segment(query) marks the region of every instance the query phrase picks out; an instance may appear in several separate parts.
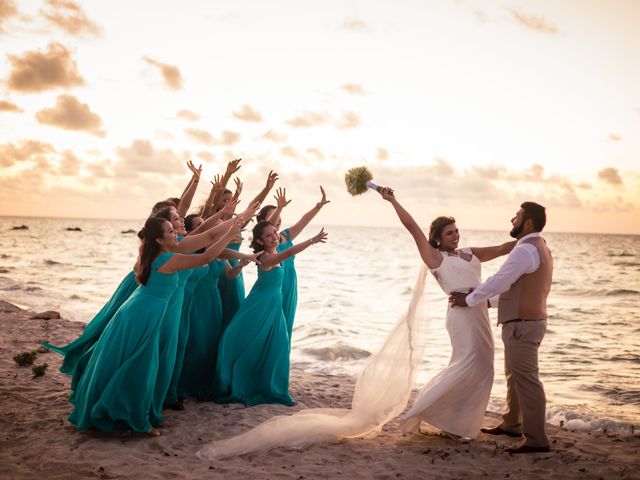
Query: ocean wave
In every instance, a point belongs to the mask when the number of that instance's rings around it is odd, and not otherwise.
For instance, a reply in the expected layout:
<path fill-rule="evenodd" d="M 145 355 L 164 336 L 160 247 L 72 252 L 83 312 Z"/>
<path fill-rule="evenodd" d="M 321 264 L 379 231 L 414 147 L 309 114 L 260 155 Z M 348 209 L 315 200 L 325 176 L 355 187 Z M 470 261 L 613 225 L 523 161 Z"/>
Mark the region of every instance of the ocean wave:
<path fill-rule="evenodd" d="M 622 261 L 624 262 L 616 262 L 612 264 L 615 266 L 622 266 L 629 267 L 640 266 L 640 262 L 628 262 Z"/>
<path fill-rule="evenodd" d="M 575 407 L 561 406 L 547 408 L 547 422 L 561 427 L 568 430 L 591 431 L 599 431 L 623 434 L 624 435 L 636 435 L 640 430 L 640 425 L 635 425 L 631 423 L 615 419 L 603 417 L 598 418 L 596 413 L 575 411 Z"/>
<path fill-rule="evenodd" d="M 614 289 L 610 290 L 605 288 L 601 289 L 583 289 L 572 287 L 565 288 L 556 289 L 556 292 L 563 295 L 581 297 L 592 297 L 619 296 L 629 296 L 640 295 L 639 291 L 628 289 Z"/>
<path fill-rule="evenodd" d="M 61 262 L 60 262 L 48 259 L 46 259 L 42 262 L 46 265 L 60 265 L 63 263 Z"/>
<path fill-rule="evenodd" d="M 341 343 L 339 343 L 334 346 L 321 348 L 307 348 L 303 349 L 303 352 L 312 356 L 322 361 L 330 361 L 341 360 L 345 361 L 353 360 L 357 360 L 368 357 L 371 353 L 369 351 L 361 349 Z"/>
<path fill-rule="evenodd" d="M 588 390 L 593 391 L 614 400 L 616 404 L 623 405 L 640 405 L 640 389 L 627 389 L 617 386 L 593 385 L 585 389 Z"/>
<path fill-rule="evenodd" d="M 23 289 L 27 292 L 35 292 L 44 290 L 40 287 L 36 286 L 28 286 Z"/>
<path fill-rule="evenodd" d="M 616 355 L 609 358 L 606 360 L 617 361 L 622 361 L 636 363 L 640 363 L 640 355 L 628 354 L 619 354 L 621 355 Z"/>
<path fill-rule="evenodd" d="M 620 253 L 610 253 L 606 256 L 611 257 L 633 257 L 636 255 L 628 252 L 622 252 Z"/>
<path fill-rule="evenodd" d="M 608 291 L 607 290 L 606 296 L 619 296 L 640 295 L 640 292 L 635 290 L 623 289 L 616 289 Z"/>

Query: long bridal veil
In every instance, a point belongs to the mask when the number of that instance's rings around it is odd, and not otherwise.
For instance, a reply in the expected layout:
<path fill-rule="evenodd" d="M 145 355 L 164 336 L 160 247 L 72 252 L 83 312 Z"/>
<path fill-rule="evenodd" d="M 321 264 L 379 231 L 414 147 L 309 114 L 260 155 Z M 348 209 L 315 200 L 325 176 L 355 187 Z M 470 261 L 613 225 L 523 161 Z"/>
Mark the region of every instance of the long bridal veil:
<path fill-rule="evenodd" d="M 218 459 L 255 451 L 267 450 L 280 446 L 299 448 L 315 443 L 372 435 L 380 431 L 385 424 L 403 412 L 406 407 L 424 350 L 426 321 L 425 306 L 425 285 L 427 269 L 423 263 L 413 291 L 408 310 L 398 321 L 387 337 L 379 351 L 370 356 L 356 382 L 351 408 L 322 408 L 306 409 L 289 416 L 276 416 L 246 432 L 231 438 L 212 442 L 195 453 L 201 459 Z"/>

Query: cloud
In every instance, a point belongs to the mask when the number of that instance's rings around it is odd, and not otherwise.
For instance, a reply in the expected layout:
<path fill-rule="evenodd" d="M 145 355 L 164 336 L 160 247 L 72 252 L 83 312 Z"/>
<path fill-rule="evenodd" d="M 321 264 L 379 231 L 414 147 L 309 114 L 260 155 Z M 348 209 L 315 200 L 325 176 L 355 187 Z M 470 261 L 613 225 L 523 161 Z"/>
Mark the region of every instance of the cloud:
<path fill-rule="evenodd" d="M 184 130 L 187 135 L 197 142 L 204 144 L 211 145 L 215 145 L 215 138 L 212 134 L 205 130 L 193 128 L 189 128 Z"/>
<path fill-rule="evenodd" d="M 101 137 L 105 137 L 105 133 L 102 127 L 102 120 L 98 115 L 92 112 L 87 104 L 80 103 L 75 96 L 67 95 L 60 95 L 54 108 L 46 108 L 36 113 L 36 119 L 41 123 L 69 130 L 82 131 Z"/>
<path fill-rule="evenodd" d="M 189 159 L 186 152 L 180 155 L 169 149 L 160 150 L 155 148 L 149 140 L 134 140 L 129 147 L 118 147 L 116 151 L 121 160 L 115 166 L 115 174 L 121 177 L 134 177 L 141 173 L 158 173 L 170 175 L 179 175 L 185 173 L 185 161 Z"/>
<path fill-rule="evenodd" d="M 6 19 L 16 15 L 18 12 L 14 2 L 11 0 L 0 0 L 0 34 L 4 33 L 4 29 L 3 25 Z"/>
<path fill-rule="evenodd" d="M 215 156 L 211 153 L 206 151 L 200 151 L 195 155 L 199 158 L 203 160 L 208 162 L 212 162 L 215 160 Z"/>
<path fill-rule="evenodd" d="M 67 176 L 76 176 L 79 174 L 82 163 L 75 155 L 71 150 L 65 150 L 62 154 L 62 158 L 60 162 L 59 169 L 61 174 Z"/>
<path fill-rule="evenodd" d="M 96 36 L 100 34 L 100 29 L 97 24 L 90 20 L 88 18 L 80 6 L 70 0 L 46 0 L 47 10 L 41 10 L 41 13 L 47 20 L 71 35 L 80 36 L 86 33 L 87 34 Z"/>
<path fill-rule="evenodd" d="M 357 128 L 361 123 L 359 116 L 353 112 L 347 112 L 342 115 L 340 120 L 335 124 L 338 129 L 348 129 Z"/>
<path fill-rule="evenodd" d="M 586 182 L 582 182 L 578 184 L 577 183 L 576 187 L 582 189 L 586 190 L 590 190 L 592 189 L 592 185 L 590 183 Z"/>
<path fill-rule="evenodd" d="M 23 112 L 23 110 L 16 105 L 8 101 L 0 101 L 0 112 Z"/>
<path fill-rule="evenodd" d="M 434 173 L 438 176 L 444 177 L 454 175 L 455 171 L 452 165 L 444 159 L 439 157 L 434 157 L 435 164 L 432 168 Z"/>
<path fill-rule="evenodd" d="M 182 109 L 176 113 L 178 117 L 188 121 L 196 121 L 200 119 L 201 117 L 197 114 L 196 113 L 186 109 Z"/>
<path fill-rule="evenodd" d="M 504 177 L 507 172 L 507 168 L 501 165 L 496 165 L 480 166 L 474 165 L 472 168 L 473 171 L 482 178 L 488 179 L 490 180 L 494 179 L 498 179 Z"/>
<path fill-rule="evenodd" d="M 284 156 L 285 156 L 296 159 L 300 157 L 300 155 L 292 146 L 288 145 L 281 148 L 280 153 Z"/>
<path fill-rule="evenodd" d="M 93 162 L 85 164 L 84 167 L 90 173 L 92 177 L 104 178 L 108 178 L 112 176 L 110 172 L 112 165 L 109 160 L 105 160 L 98 162 Z"/>
<path fill-rule="evenodd" d="M 325 123 L 329 120 L 329 116 L 325 113 L 305 112 L 300 115 L 290 120 L 286 121 L 286 123 L 295 128 L 308 128 L 320 125 Z"/>
<path fill-rule="evenodd" d="M 191 128 L 189 129 L 185 129 L 185 133 L 198 143 L 209 145 L 225 145 L 229 146 L 238 142 L 242 135 L 239 133 L 226 130 L 221 133 L 221 137 L 219 139 L 207 131 L 200 129 Z"/>
<path fill-rule="evenodd" d="M 618 169 L 610 167 L 607 167 L 598 172 L 598 178 L 609 184 L 614 185 L 622 185 L 623 182 L 619 174 Z"/>
<path fill-rule="evenodd" d="M 279 134 L 272 130 L 269 130 L 263 134 L 261 138 L 275 142 L 281 143 L 287 140 L 287 136 Z"/>
<path fill-rule="evenodd" d="M 387 150 L 383 148 L 379 148 L 377 149 L 376 158 L 379 160 L 384 161 L 389 159 L 389 154 Z"/>
<path fill-rule="evenodd" d="M 609 135 L 609 139 L 615 142 L 622 140 L 622 138 L 619 134 L 613 133 L 612 133 Z"/>
<path fill-rule="evenodd" d="M 27 93 L 35 93 L 57 88 L 66 88 L 84 85 L 84 80 L 77 71 L 76 63 L 72 60 L 70 52 L 62 45 L 58 43 L 50 43 L 46 52 L 34 51 L 28 51 L 21 56 L 13 55 L 8 55 L 8 60 L 13 66 L 7 81 L 7 85 L 10 89 Z"/>
<path fill-rule="evenodd" d="M 558 28 L 542 16 L 534 16 L 512 8 L 506 8 L 512 15 L 514 19 L 524 27 L 544 33 L 555 34 L 559 33 Z"/>
<path fill-rule="evenodd" d="M 346 19 L 343 24 L 343 27 L 348 30 L 361 31 L 367 30 L 367 26 L 363 21 L 356 19 Z"/>
<path fill-rule="evenodd" d="M 248 105 L 243 105 L 239 111 L 234 111 L 233 114 L 234 117 L 241 120 L 251 122 L 262 122 L 263 118 L 259 112 Z"/>
<path fill-rule="evenodd" d="M 165 64 L 159 62 L 149 57 L 144 56 L 143 59 L 149 64 L 159 69 L 168 87 L 174 90 L 179 90 L 183 88 L 183 80 L 180 71 L 177 67 L 173 65 Z"/>
<path fill-rule="evenodd" d="M 56 152 L 51 144 L 45 143 L 35 140 L 25 140 L 14 144 L 12 143 L 0 144 L 0 165 L 4 167 L 9 167 L 19 162 L 30 161 L 40 161 L 40 159 L 43 155 Z"/>
<path fill-rule="evenodd" d="M 309 148 L 305 151 L 314 157 L 315 157 L 316 160 L 321 161 L 325 160 L 325 157 L 321 150 L 317 148 Z"/>
<path fill-rule="evenodd" d="M 539 182 L 544 181 L 544 166 L 537 164 L 533 164 L 529 169 L 524 172 L 524 180 L 535 182 Z"/>
<path fill-rule="evenodd" d="M 340 88 L 350 94 L 357 95 L 362 95 L 364 94 L 364 90 L 362 86 L 358 84 L 350 83 L 346 83 L 348 84 L 345 84 Z"/>

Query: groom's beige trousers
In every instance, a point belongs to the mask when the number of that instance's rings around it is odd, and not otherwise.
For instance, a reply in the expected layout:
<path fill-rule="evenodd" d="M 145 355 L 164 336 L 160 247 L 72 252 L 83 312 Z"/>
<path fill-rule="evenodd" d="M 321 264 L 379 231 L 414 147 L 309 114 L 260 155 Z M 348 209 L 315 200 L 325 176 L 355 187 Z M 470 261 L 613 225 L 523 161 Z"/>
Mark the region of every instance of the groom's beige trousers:
<path fill-rule="evenodd" d="M 520 321 L 507 323 L 502 326 L 502 338 L 504 345 L 505 373 L 507 384 L 507 405 L 500 427 L 506 431 L 523 434 L 525 439 L 525 445 L 536 447 L 544 447 L 549 446 L 549 441 L 544 431 L 546 399 L 542 383 L 539 378 L 538 359 L 538 349 L 544 337 L 547 324 L 546 320 L 538 321 Z"/>

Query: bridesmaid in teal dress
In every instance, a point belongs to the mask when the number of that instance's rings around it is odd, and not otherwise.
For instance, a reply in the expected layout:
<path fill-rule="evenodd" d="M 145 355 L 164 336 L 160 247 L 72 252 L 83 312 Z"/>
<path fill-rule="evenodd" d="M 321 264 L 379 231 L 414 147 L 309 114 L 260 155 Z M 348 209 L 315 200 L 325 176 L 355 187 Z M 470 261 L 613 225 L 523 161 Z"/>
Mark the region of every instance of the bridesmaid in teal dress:
<path fill-rule="evenodd" d="M 175 391 L 177 389 L 171 389 L 171 382 L 173 378 L 179 350 L 182 359 L 186 341 L 180 337 L 180 331 L 185 329 L 181 326 L 182 311 L 184 296 L 184 288 L 188 279 L 192 274 L 192 270 L 183 270 L 178 273 L 177 287 L 169 302 L 161 328 L 160 341 L 160 359 L 156 389 L 154 396 L 154 415 L 161 416 L 162 409 L 165 404 L 179 408 L 180 401 L 173 396 L 167 400 L 169 390 Z M 171 251 L 186 254 L 207 246 L 217 238 L 222 231 L 228 229 L 237 200 L 227 204 L 225 208 L 206 222 L 202 222 L 197 229 L 192 230 L 193 234 L 186 237 L 182 236 L 186 233 L 184 221 L 172 207 L 158 212 L 157 216 L 169 221 L 178 233 L 178 243 Z M 219 218 L 226 214 L 228 218 L 227 222 L 219 222 Z M 202 233 L 194 233 L 198 230 Z M 246 210 L 243 214 L 248 215 Z"/>
<path fill-rule="evenodd" d="M 293 327 L 297 305 L 298 296 L 297 293 L 297 274 L 295 268 L 295 254 L 282 262 L 283 272 L 282 292 L 283 294 L 283 310 L 286 322 L 290 342 L 291 340 Z M 320 201 L 309 211 L 294 225 L 280 232 L 279 243 L 277 250 L 279 252 L 289 249 L 293 246 L 293 241 L 319 212 L 323 206 L 331 202 L 326 199 L 326 194 L 322 186 L 320 186 L 322 196 Z M 275 197 L 277 206 L 268 205 L 262 208 L 258 214 L 257 221 L 268 220 L 280 230 L 281 222 L 281 211 L 292 201 L 286 199 L 286 188 L 277 189 Z"/>
<path fill-rule="evenodd" d="M 246 296 L 243 276 L 241 271 L 235 278 L 230 279 L 222 275 L 218 281 L 218 287 L 222 303 L 222 329 L 224 330 Z M 231 191 L 227 189 L 224 190 L 221 202 L 221 208 L 228 203 L 231 199 L 239 197 L 242 187 L 242 182 L 236 179 L 236 193 L 234 196 Z M 232 250 L 239 252 L 243 238 L 241 234 L 238 235 L 226 248 Z M 232 268 L 237 266 L 240 260 L 236 259 L 228 259 L 229 263 Z M 221 218 L 224 220 L 228 219 L 226 215 Z"/>
<path fill-rule="evenodd" d="M 232 268 L 227 260 L 215 259 L 209 263 L 208 274 L 196 285 L 189 314 L 189 336 L 183 360 L 183 368 L 178 389 L 181 397 L 194 397 L 200 400 L 212 400 L 214 392 L 213 387 L 215 366 L 220 338 L 223 330 L 222 311 L 222 302 L 218 287 L 218 283 L 223 276 L 231 279 L 238 275 L 243 267 L 247 265 L 249 260 L 240 260 L 236 267 Z"/>
<path fill-rule="evenodd" d="M 241 271 L 235 278 L 230 279 L 225 276 L 221 277 L 218 283 L 222 304 L 222 328 L 224 330 L 231 320 L 246 297 L 244 281 Z M 238 235 L 235 240 L 226 247 L 239 252 L 243 240 L 241 235 Z M 235 259 L 229 259 L 229 263 L 232 268 L 238 266 L 239 260 Z"/>
<path fill-rule="evenodd" d="M 51 350 L 64 356 L 60 371 L 63 373 L 73 376 L 83 356 L 97 341 L 104 330 L 122 304 L 124 303 L 139 286 L 136 280 L 134 270 L 132 270 L 123 279 L 109 300 L 89 323 L 87 324 L 80 337 L 67 345 L 59 347 L 44 342 L 43 345 Z"/>
<path fill-rule="evenodd" d="M 153 217 L 148 219 L 139 235 L 142 241 L 137 272 L 137 279 L 141 285 L 121 307 L 94 346 L 85 373 L 77 385 L 75 393 L 75 408 L 68 419 L 80 430 L 94 427 L 104 431 L 130 429 L 155 435 L 160 435 L 154 427 L 162 424 L 163 418 L 155 415 L 153 411 L 153 399 L 156 386 L 160 358 L 159 341 L 161 326 L 169 300 L 177 285 L 177 272 L 206 264 L 218 255 L 229 241 L 241 228 L 241 221 L 230 222 L 230 228 L 209 248 L 202 254 L 194 255 L 173 254 L 169 251 L 177 245 L 177 235 L 170 223 L 165 220 Z"/>
<path fill-rule="evenodd" d="M 55 352 L 64 356 L 60 371 L 73 377 L 76 384 L 91 354 L 85 355 L 98 340 L 100 336 L 119 308 L 139 286 L 135 276 L 135 267 L 123 279 L 109 300 L 90 322 L 86 326 L 80 337 L 66 346 L 60 347 L 48 344 L 42 344 Z M 151 216 L 155 216 L 156 212 L 162 209 L 172 207 L 176 209 L 184 208 L 188 209 L 198 183 L 202 167 L 196 168 L 190 160 L 186 166 L 192 171 L 193 175 L 186 187 L 181 198 L 157 202 L 152 209 Z"/>
<path fill-rule="evenodd" d="M 215 379 L 215 401 L 221 403 L 239 402 L 248 405 L 271 403 L 290 405 L 294 403 L 288 392 L 289 382 L 289 365 L 290 343 L 282 306 L 282 292 L 283 270 L 281 263 L 291 256 L 301 252 L 313 244 L 326 241 L 327 235 L 323 229 L 315 236 L 282 252 L 277 252 L 279 237 L 274 226 L 268 222 L 263 221 L 254 226 L 252 248 L 257 252 L 262 252 L 258 269 L 258 278 L 246 299 L 223 334 L 219 346 Z"/>
<path fill-rule="evenodd" d="M 180 400 L 178 393 L 178 382 L 182 372 L 184 355 L 189 333 L 188 325 L 189 327 L 188 316 L 190 311 L 193 294 L 196 286 L 199 281 L 207 275 L 209 267 L 208 264 L 203 266 L 190 270 L 191 273 L 186 282 L 184 287 L 183 302 L 182 306 L 176 351 L 176 358 L 171 380 L 165 401 L 166 405 L 175 410 L 183 410 L 184 408 Z M 185 230 L 189 233 L 203 223 L 202 218 L 197 214 L 190 214 L 184 220 Z"/>

